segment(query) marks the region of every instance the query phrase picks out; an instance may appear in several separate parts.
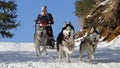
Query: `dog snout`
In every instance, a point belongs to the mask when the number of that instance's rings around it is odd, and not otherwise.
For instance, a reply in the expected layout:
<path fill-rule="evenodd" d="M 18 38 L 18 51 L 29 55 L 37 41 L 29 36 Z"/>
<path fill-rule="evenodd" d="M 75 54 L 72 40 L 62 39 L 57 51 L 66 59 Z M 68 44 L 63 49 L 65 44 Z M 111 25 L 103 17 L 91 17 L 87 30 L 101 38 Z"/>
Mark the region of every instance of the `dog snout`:
<path fill-rule="evenodd" d="M 94 39 L 96 40 L 96 36 Z"/>
<path fill-rule="evenodd" d="M 71 33 L 72 32 L 69 32 L 69 36 Z"/>
<path fill-rule="evenodd" d="M 68 34 L 70 37 L 71 33 L 71 32 L 69 32 Z"/>
<path fill-rule="evenodd" d="M 41 32 L 41 35 L 43 35 L 43 32 Z"/>

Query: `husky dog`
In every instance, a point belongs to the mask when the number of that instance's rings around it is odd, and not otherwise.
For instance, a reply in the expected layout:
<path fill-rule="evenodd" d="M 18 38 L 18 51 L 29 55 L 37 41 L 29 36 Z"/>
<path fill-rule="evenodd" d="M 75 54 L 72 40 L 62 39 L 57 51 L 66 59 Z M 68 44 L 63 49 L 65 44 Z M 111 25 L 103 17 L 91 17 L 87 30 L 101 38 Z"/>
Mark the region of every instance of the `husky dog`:
<path fill-rule="evenodd" d="M 47 55 L 46 44 L 47 40 L 47 36 L 46 29 L 42 26 L 38 26 L 38 29 L 35 31 L 34 36 L 34 44 L 35 48 L 36 56 L 40 56 L 43 51 L 46 51 L 46 55 Z M 43 48 L 42 49 L 42 50 L 39 49 Z M 41 46 L 41 47 L 40 48 L 40 46 Z"/>
<path fill-rule="evenodd" d="M 90 60 L 94 59 L 94 54 L 96 50 L 98 44 L 99 36 L 99 30 L 94 28 L 91 28 L 90 32 L 87 33 L 85 37 L 83 37 L 82 41 L 81 41 L 79 50 L 80 54 L 80 60 L 82 60 L 82 54 L 84 50 L 86 50 L 88 55 L 87 63 L 88 62 L 90 62 Z"/>
<path fill-rule="evenodd" d="M 59 60 L 60 62 L 61 58 L 63 55 L 66 56 L 66 59 L 69 63 L 70 61 L 69 55 L 73 52 L 74 46 L 74 42 L 75 44 L 74 39 L 74 32 L 75 34 L 74 28 L 70 22 L 69 23 L 69 24 L 64 23 L 63 26 L 63 27 L 57 38 L 57 44 L 56 45 L 59 56 Z"/>

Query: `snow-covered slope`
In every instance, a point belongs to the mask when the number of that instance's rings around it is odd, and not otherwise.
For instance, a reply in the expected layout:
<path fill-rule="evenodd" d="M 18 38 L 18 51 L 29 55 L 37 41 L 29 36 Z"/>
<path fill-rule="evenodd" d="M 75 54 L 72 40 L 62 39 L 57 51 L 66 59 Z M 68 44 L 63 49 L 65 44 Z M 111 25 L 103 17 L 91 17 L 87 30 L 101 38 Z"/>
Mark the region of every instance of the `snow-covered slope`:
<path fill-rule="evenodd" d="M 56 49 L 48 49 L 48 53 L 50 54 L 46 55 L 45 54 L 44 52 L 40 57 L 36 57 L 34 54 L 34 47 L 33 43 L 12 43 L 4 42 L 0 42 L 0 68 L 42 68 L 40 67 L 45 68 L 119 68 L 120 66 L 120 36 L 118 37 L 116 39 L 109 43 L 101 42 L 99 44 L 95 55 L 96 57 L 96 59 L 91 63 L 86 63 L 86 53 L 84 53 L 83 58 L 84 56 L 83 61 L 79 61 L 79 51 L 78 53 L 79 46 L 78 48 L 79 43 L 77 42 L 76 42 L 75 46 L 76 44 L 74 52 L 71 57 L 72 62 L 71 63 L 67 63 L 64 58 L 62 62 L 58 62 L 58 55 Z"/>

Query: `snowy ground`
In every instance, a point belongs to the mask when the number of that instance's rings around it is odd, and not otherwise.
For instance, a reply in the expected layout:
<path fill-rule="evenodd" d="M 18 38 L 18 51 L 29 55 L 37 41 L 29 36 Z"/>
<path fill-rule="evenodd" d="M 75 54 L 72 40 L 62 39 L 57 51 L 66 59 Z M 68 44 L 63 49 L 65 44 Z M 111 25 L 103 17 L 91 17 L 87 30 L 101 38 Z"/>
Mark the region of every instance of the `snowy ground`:
<path fill-rule="evenodd" d="M 0 42 L 0 68 L 42 68 L 40 67 L 45 68 L 120 68 L 120 37 L 117 38 L 113 41 L 109 43 L 107 43 L 103 42 L 99 43 L 95 56 L 96 56 L 96 59 L 91 63 L 87 63 L 86 60 L 86 53 L 84 53 L 83 58 L 84 56 L 83 61 L 79 61 L 78 43 L 77 41 L 76 44 L 74 52 L 71 57 L 72 62 L 70 63 L 66 62 L 63 58 L 63 61 L 62 62 L 58 62 L 58 55 L 56 50 L 54 49 L 48 49 L 48 53 L 50 54 L 46 55 L 45 54 L 44 52 L 41 56 L 42 57 L 37 58 L 34 54 L 34 48 L 33 43 L 12 43 L 4 42 Z"/>

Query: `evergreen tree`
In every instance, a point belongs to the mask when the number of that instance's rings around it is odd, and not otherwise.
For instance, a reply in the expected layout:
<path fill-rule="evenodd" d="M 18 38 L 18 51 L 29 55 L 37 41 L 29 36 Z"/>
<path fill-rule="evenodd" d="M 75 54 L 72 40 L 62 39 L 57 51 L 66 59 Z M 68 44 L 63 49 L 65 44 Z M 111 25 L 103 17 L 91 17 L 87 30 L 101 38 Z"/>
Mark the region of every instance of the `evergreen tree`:
<path fill-rule="evenodd" d="M 0 0 L 0 33 L 1 37 L 6 38 L 4 37 L 9 38 L 11 38 L 15 35 L 9 31 L 12 30 L 10 29 L 16 28 L 21 24 L 17 22 L 16 23 L 17 14 L 16 16 L 17 7 L 16 9 L 17 5 L 15 1 L 16 0 Z"/>
<path fill-rule="evenodd" d="M 89 12 L 91 9 L 92 8 L 93 8 L 95 4 L 95 0 L 76 0 L 75 5 L 75 15 L 79 17 L 79 18 L 82 17 L 86 16 Z"/>

